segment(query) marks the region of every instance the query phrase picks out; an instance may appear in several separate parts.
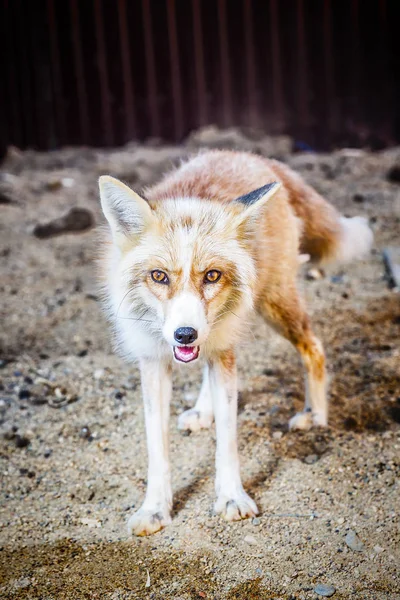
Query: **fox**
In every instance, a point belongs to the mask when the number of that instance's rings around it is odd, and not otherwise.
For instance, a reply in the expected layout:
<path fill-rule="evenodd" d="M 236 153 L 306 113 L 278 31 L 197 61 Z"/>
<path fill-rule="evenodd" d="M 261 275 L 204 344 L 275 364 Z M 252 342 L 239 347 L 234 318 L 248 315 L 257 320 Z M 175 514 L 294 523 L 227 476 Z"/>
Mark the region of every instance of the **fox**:
<path fill-rule="evenodd" d="M 100 201 L 108 225 L 100 261 L 105 309 L 114 329 L 117 348 L 127 360 L 137 363 L 140 370 L 147 444 L 148 464 L 147 488 L 143 504 L 128 520 L 128 532 L 140 536 L 151 535 L 171 523 L 172 496 L 169 451 L 169 426 L 172 368 L 175 362 L 185 368 L 203 360 L 203 377 L 197 403 L 178 417 L 178 428 L 193 431 L 210 427 L 215 419 L 216 435 L 215 512 L 230 522 L 258 515 L 258 507 L 242 486 L 237 442 L 237 409 L 238 391 L 235 347 L 248 335 L 249 321 L 254 312 L 260 314 L 269 326 L 289 341 L 300 354 L 305 370 L 305 408 L 289 420 L 289 430 L 325 427 L 328 423 L 327 378 L 323 345 L 314 332 L 296 281 L 300 264 L 305 261 L 322 264 L 351 261 L 365 256 L 373 244 L 373 234 L 365 217 L 346 218 L 286 164 L 249 153 L 223 150 L 208 150 L 191 157 L 167 173 L 155 184 L 139 194 L 117 179 L 105 174 L 99 178 Z"/>

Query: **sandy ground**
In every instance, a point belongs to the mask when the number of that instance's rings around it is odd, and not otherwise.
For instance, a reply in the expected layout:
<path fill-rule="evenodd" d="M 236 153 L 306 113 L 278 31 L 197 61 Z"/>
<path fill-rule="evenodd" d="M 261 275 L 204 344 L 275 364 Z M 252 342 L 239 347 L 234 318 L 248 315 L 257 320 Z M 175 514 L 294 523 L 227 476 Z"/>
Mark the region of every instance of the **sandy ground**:
<path fill-rule="evenodd" d="M 1 488 L 0 497 L 0 598 L 5 599 L 265 599 L 315 598 L 318 583 L 335 587 L 333 598 L 400 599 L 399 551 L 400 381 L 400 297 L 388 284 L 381 255 L 382 248 L 400 241 L 400 185 L 386 180 L 389 168 L 400 163 L 400 148 L 377 154 L 346 150 L 329 155 L 289 154 L 287 140 L 224 139 L 222 145 L 236 145 L 283 158 L 347 215 L 364 214 L 371 217 L 376 236 L 375 250 L 367 261 L 331 271 L 317 281 L 306 279 L 306 265 L 298 278 L 308 302 L 314 325 L 326 348 L 330 373 L 331 420 L 329 430 L 289 434 L 286 422 L 302 405 L 303 389 L 300 363 L 292 348 L 257 319 L 239 351 L 241 382 L 239 438 L 244 484 L 262 510 L 258 519 L 228 525 L 212 514 L 215 436 L 214 429 L 187 436 L 177 431 L 176 418 L 183 409 L 193 404 L 200 385 L 200 367 L 176 369 L 171 422 L 171 453 L 175 500 L 172 526 L 146 539 L 129 539 L 126 532 L 127 515 L 141 504 L 145 491 L 146 461 L 144 428 L 137 367 L 125 363 L 113 354 L 107 325 L 98 304 L 93 257 L 96 253 L 96 230 L 39 240 L 32 232 L 35 224 L 55 219 L 76 205 L 90 210 L 97 224 L 102 223 L 95 179 L 104 172 L 118 176 L 140 189 L 189 151 L 187 147 L 130 146 L 116 151 L 66 150 L 50 154 L 10 152 L 0 182 L 12 201 L 0 205 L 1 306 L 0 433 Z M 347 545 L 353 531 L 362 542 L 359 552 Z"/>

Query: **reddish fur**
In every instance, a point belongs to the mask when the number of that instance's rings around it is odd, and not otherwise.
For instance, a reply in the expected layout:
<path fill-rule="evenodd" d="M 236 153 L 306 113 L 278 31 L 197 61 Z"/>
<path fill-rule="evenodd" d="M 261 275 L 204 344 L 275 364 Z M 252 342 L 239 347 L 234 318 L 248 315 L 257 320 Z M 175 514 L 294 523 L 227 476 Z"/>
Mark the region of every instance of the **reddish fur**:
<path fill-rule="evenodd" d="M 181 197 L 196 197 L 228 202 L 270 182 L 279 181 L 283 184 L 283 192 L 295 215 L 302 220 L 303 227 L 300 239 L 300 252 L 310 254 L 312 260 L 318 261 L 328 259 L 334 255 L 340 239 L 340 216 L 334 207 L 327 202 L 296 173 L 283 163 L 253 155 L 235 152 L 214 150 L 203 155 L 204 163 L 192 166 L 185 172 L 182 168 L 166 176 L 166 178 L 145 193 L 150 201 Z M 246 164 L 251 163 L 251 168 L 246 169 Z"/>

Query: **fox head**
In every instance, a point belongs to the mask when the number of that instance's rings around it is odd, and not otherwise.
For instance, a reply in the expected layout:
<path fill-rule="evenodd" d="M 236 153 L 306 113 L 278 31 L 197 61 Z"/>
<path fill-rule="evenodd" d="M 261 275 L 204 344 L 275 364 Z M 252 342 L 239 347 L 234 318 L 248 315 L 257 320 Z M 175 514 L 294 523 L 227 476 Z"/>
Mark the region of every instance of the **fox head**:
<path fill-rule="evenodd" d="M 226 349 L 231 342 L 232 332 L 240 328 L 242 319 L 252 306 L 256 275 L 252 230 L 266 201 L 279 189 L 280 184 L 271 183 L 229 203 L 193 198 L 175 198 L 149 202 L 119 181 L 109 176 L 102 176 L 99 181 L 102 209 L 109 224 L 117 258 L 113 264 L 113 279 L 118 289 L 118 295 L 127 306 L 129 317 L 134 320 L 163 345 L 167 344 L 176 361 L 187 363 L 196 360 L 202 348 L 206 356 L 212 351 Z"/>

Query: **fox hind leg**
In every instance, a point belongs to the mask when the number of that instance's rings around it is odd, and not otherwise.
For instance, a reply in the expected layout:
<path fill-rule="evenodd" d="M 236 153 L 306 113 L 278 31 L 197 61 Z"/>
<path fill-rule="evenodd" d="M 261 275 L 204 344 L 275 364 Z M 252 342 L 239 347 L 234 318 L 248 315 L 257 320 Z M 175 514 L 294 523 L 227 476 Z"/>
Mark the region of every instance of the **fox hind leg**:
<path fill-rule="evenodd" d="M 283 295 L 279 294 L 279 302 L 272 302 L 268 299 L 264 299 L 259 306 L 259 311 L 268 323 L 273 328 L 291 342 L 300 354 L 305 368 L 306 393 L 304 410 L 293 417 L 289 422 L 289 429 L 308 429 L 313 426 L 327 426 L 328 411 L 326 383 L 325 357 L 323 347 L 320 341 L 313 333 L 307 316 L 296 290 L 291 289 Z"/>
<path fill-rule="evenodd" d="M 213 420 L 212 398 L 211 394 L 209 374 L 209 368 L 207 364 L 204 369 L 202 385 L 197 402 L 193 408 L 185 411 L 178 417 L 178 428 L 182 430 L 196 431 L 211 427 Z"/>

